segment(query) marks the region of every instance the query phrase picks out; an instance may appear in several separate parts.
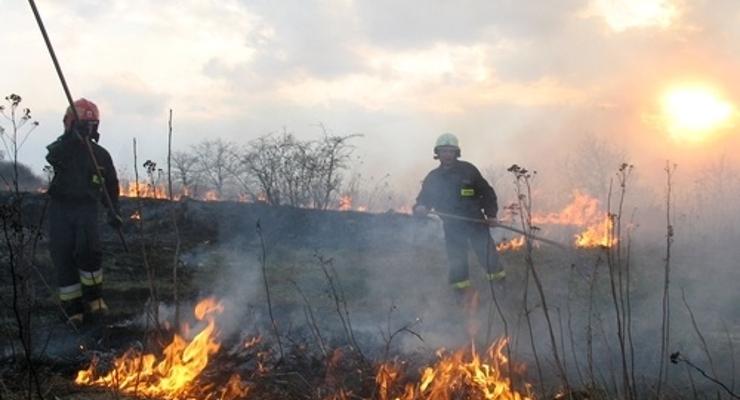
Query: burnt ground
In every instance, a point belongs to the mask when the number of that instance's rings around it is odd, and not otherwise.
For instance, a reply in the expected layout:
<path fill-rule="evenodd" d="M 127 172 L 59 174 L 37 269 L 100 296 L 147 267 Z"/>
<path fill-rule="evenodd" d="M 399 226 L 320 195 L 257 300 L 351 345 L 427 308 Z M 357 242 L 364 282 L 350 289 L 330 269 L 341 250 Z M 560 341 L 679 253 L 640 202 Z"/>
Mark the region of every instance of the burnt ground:
<path fill-rule="evenodd" d="M 553 397 L 560 387 L 543 309 L 547 307 L 571 386 L 594 398 L 622 398 L 620 355 L 608 259 L 603 249 L 560 250 L 544 246 L 533 250 L 533 260 L 545 293 L 544 303 L 528 275 L 524 250 L 501 255 L 508 274 L 506 284 L 494 288 L 501 312 L 491 302 L 491 290 L 474 267 L 470 270 L 481 300 L 472 313 L 459 306 L 446 284 L 446 264 L 440 222 L 391 212 L 382 214 L 309 210 L 244 203 L 123 199 L 122 214 L 129 218 L 123 230 L 130 250 L 127 254 L 112 229 L 103 227 L 104 247 L 105 297 L 112 311 L 109 316 L 76 332 L 65 325 L 56 301 L 54 274 L 44 238 L 40 239 L 30 280 L 33 288 L 32 322 L 33 364 L 47 398 L 114 398 L 120 395 L 108 390 L 76 386 L 72 382 L 76 372 L 87 367 L 94 355 L 105 363 L 133 346 L 157 353 L 174 333 L 174 289 L 172 273 L 177 251 L 179 312 L 181 320 L 197 327 L 190 310 L 199 299 L 212 296 L 225 302 L 225 313 L 217 320 L 223 347 L 204 373 L 206 380 L 219 384 L 236 371 L 252 387 L 249 398 L 326 398 L 341 391 L 362 398 L 376 397 L 373 365 L 381 360 L 401 359 L 411 380 L 440 347 L 455 348 L 474 342 L 481 349 L 498 336 L 510 336 L 513 359 L 528 366 L 519 381 L 531 382 L 538 397 Z M 740 380 L 734 361 L 740 346 L 740 314 L 735 293 L 721 284 L 740 277 L 732 256 L 716 258 L 716 248 L 681 247 L 678 242 L 673 255 L 671 347 L 737 392 Z M 637 398 L 652 398 L 659 364 L 661 307 L 665 249 L 659 235 L 631 245 L 630 320 Z M 7 270 L 0 279 L 3 286 L 1 398 L 25 398 L 27 364 L 22 359 L 12 307 L 12 285 Z M 726 397 L 728 393 L 683 364 L 668 366 L 670 398 Z M 28 221 L 39 220 L 45 202 L 41 196 L 29 196 L 24 211 Z M 262 267 L 266 270 L 272 312 L 284 352 L 281 358 L 268 308 Z M 242 343 L 255 335 L 263 338 L 258 346 L 245 350 Z M 572 232 L 545 232 L 565 241 Z M 156 309 L 159 319 L 156 324 L 146 311 Z M 129 217 L 141 209 L 142 223 Z"/>

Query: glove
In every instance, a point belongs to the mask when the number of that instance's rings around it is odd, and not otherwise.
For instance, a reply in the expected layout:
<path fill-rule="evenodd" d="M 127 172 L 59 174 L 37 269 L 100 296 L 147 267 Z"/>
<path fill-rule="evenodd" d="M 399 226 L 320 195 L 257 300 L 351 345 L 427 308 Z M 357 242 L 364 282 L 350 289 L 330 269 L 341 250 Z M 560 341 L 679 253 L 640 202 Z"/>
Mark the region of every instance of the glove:
<path fill-rule="evenodd" d="M 107 220 L 108 225 L 112 227 L 113 229 L 117 229 L 121 228 L 123 224 L 123 220 L 120 216 L 119 213 L 109 211 L 108 213 Z"/>
<path fill-rule="evenodd" d="M 422 205 L 416 205 L 413 209 L 413 213 L 415 216 L 422 217 L 427 215 L 429 211 L 426 206 Z"/>

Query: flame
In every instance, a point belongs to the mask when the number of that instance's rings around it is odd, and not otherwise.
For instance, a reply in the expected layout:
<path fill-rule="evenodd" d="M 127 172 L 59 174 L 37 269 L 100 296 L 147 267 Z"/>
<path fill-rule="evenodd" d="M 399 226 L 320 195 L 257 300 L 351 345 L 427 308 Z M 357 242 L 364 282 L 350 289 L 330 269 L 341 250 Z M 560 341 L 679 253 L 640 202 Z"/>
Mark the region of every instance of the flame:
<path fill-rule="evenodd" d="M 245 396 L 249 389 L 236 374 L 231 376 L 226 384 L 220 389 L 198 384 L 197 379 L 208 364 L 210 357 L 220 350 L 220 344 L 216 339 L 215 315 L 223 312 L 223 305 L 211 297 L 198 303 L 194 311 L 195 317 L 201 321 L 205 320 L 208 324 L 189 341 L 182 336 L 175 334 L 171 343 L 165 347 L 160 356 L 132 349 L 115 359 L 111 370 L 104 374 L 100 374 L 96 371 L 97 361 L 93 361 L 87 369 L 78 372 L 74 383 L 79 385 L 105 387 L 114 389 L 124 394 L 171 399 L 189 398 L 220 399 L 232 399 Z"/>
<path fill-rule="evenodd" d="M 584 226 L 589 224 L 598 219 L 603 214 L 600 210 L 599 200 L 577 190 L 573 192 L 573 200 L 560 211 L 543 214 L 532 214 L 532 223 L 535 225 L 543 225 L 547 224 Z"/>
<path fill-rule="evenodd" d="M 608 215 L 602 210 L 598 199 L 576 190 L 573 193 L 573 200 L 560 211 L 548 213 L 533 214 L 532 219 L 533 225 L 561 225 L 581 227 L 584 229 L 581 232 L 575 235 L 574 243 L 576 247 L 582 248 L 601 247 L 612 247 L 618 240 L 612 236 L 612 229 L 613 223 Z M 509 249 L 505 247 L 504 250 Z"/>
<path fill-rule="evenodd" d="M 130 220 L 136 221 L 141 220 L 141 215 L 137 209 L 130 217 L 129 216 Z"/>
<path fill-rule="evenodd" d="M 262 342 L 262 340 L 261 336 L 255 336 L 245 341 L 244 346 L 244 348 L 248 348 L 246 349 L 252 348 L 256 346 Z"/>
<path fill-rule="evenodd" d="M 119 192 L 121 197 L 133 197 L 159 199 L 169 199 L 168 192 L 164 185 L 155 185 L 140 183 L 138 185 L 138 191 L 136 182 L 129 182 L 125 183 L 121 182 L 119 185 Z M 220 201 L 221 199 L 216 190 L 210 190 L 199 196 L 198 199 L 204 201 Z M 178 201 L 187 197 L 193 197 L 192 191 L 186 187 L 181 187 L 178 193 L 173 193 L 173 199 Z M 248 202 L 246 195 L 239 195 L 236 201 L 243 202 Z"/>
<path fill-rule="evenodd" d="M 346 194 L 341 196 L 340 196 L 336 210 L 341 211 L 348 211 L 365 212 L 369 211 L 367 206 L 353 206 L 354 201 L 351 195 Z"/>
<path fill-rule="evenodd" d="M 499 252 L 510 251 L 515 251 L 521 249 L 525 244 L 525 236 L 519 236 L 508 240 L 502 241 L 495 246 Z"/>
<path fill-rule="evenodd" d="M 413 212 L 412 206 L 410 205 L 401 205 L 396 211 L 397 213 L 411 215 Z"/>
<path fill-rule="evenodd" d="M 338 210 L 341 211 L 347 211 L 352 210 L 352 197 L 348 195 L 344 195 L 340 197 L 339 201 Z"/>
<path fill-rule="evenodd" d="M 617 239 L 613 237 L 613 219 L 606 215 L 602 221 L 588 227 L 582 232 L 575 235 L 575 243 L 576 247 L 585 248 L 599 247 L 608 248 L 616 244 Z"/>
<path fill-rule="evenodd" d="M 515 400 L 531 399 L 531 394 L 522 394 L 513 388 L 511 378 L 505 372 L 509 367 L 509 359 L 502 353 L 509 340 L 500 339 L 490 347 L 484 356 L 480 356 L 472 345 L 470 350 L 464 349 L 451 354 L 445 354 L 444 350 L 438 352 L 440 359 L 432 366 L 424 368 L 420 378 L 414 383 L 408 383 L 400 390 L 399 383 L 401 375 L 398 367 L 392 363 L 386 363 L 380 366 L 376 375 L 376 381 L 378 398 L 382 400 L 449 399 L 466 398 L 500 400 L 517 399 Z"/>
<path fill-rule="evenodd" d="M 145 198 L 168 199 L 167 190 L 161 185 L 153 186 L 149 184 L 139 183 L 138 186 L 138 191 L 136 182 L 128 182 L 127 184 L 121 183 L 119 185 L 120 196 L 125 197 L 138 197 Z"/>
<path fill-rule="evenodd" d="M 220 196 L 217 191 L 213 190 L 208 190 L 203 197 L 203 200 L 208 201 L 219 201 L 221 200 Z"/>

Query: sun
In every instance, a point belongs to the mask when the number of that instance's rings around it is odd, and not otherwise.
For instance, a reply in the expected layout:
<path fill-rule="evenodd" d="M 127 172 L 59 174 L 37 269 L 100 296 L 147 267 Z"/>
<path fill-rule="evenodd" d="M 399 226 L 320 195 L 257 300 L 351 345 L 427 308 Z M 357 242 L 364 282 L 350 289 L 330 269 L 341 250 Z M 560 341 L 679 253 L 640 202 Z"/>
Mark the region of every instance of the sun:
<path fill-rule="evenodd" d="M 661 103 L 668 131 L 676 139 L 698 142 L 703 140 L 722 128 L 727 127 L 735 112 L 734 106 L 729 102 L 723 99 L 711 88 L 699 86 L 676 87 L 665 92 Z"/>

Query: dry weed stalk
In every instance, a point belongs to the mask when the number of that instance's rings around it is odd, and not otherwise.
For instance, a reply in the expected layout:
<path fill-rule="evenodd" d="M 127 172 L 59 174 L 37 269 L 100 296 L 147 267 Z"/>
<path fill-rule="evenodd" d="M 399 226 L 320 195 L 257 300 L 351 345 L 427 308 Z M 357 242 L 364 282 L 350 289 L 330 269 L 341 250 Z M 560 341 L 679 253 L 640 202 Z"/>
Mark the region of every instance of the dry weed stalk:
<path fill-rule="evenodd" d="M 664 261 L 664 278 L 662 308 L 661 337 L 661 344 L 659 366 L 659 374 L 657 383 L 656 398 L 660 399 L 663 387 L 667 378 L 667 363 L 666 365 L 667 352 L 670 345 L 670 283 L 671 261 L 671 253 L 674 237 L 674 233 L 671 210 L 672 202 L 673 176 L 677 167 L 676 163 L 672 165 L 667 161 L 664 170 L 666 174 L 666 200 L 665 198 L 666 209 L 665 213 L 666 219 L 666 255 Z"/>
<path fill-rule="evenodd" d="M 333 259 L 323 257 L 323 255 L 316 253 L 314 256 L 318 262 L 320 268 L 326 280 L 330 290 L 330 293 L 335 305 L 335 309 L 339 317 L 343 327 L 347 341 L 358 354 L 364 363 L 368 364 L 367 358 L 364 355 L 355 338 L 350 315 L 345 295 L 340 283 L 339 283 L 337 274 L 333 267 Z"/>
<path fill-rule="evenodd" d="M 139 217 L 137 220 L 137 229 L 141 246 L 142 261 L 144 265 L 147 276 L 147 280 L 150 294 L 149 305 L 147 308 L 147 315 L 152 321 L 158 332 L 162 331 L 159 322 L 158 297 L 156 279 L 156 273 L 149 260 L 147 248 L 147 238 L 145 234 L 144 223 L 145 219 L 139 181 L 137 143 L 136 138 L 133 138 L 133 152 L 134 162 L 135 184 L 137 211 Z"/>
<path fill-rule="evenodd" d="M 520 220 L 522 228 L 526 233 L 525 238 L 525 260 L 529 271 L 537 289 L 540 302 L 547 325 L 552 352 L 553 356 L 562 385 L 563 384 L 565 392 L 569 394 L 571 390 L 566 371 L 558 351 L 558 343 L 556 339 L 543 286 L 534 264 L 532 239 L 533 231 L 539 228 L 532 225 L 532 207 L 531 180 L 536 172 L 531 172 L 517 165 L 512 165 L 508 170 L 515 175 L 515 186 L 518 202 L 520 209 Z M 525 292 L 528 282 L 525 287 Z"/>
<path fill-rule="evenodd" d="M 12 283 L 12 312 L 14 316 L 18 335 L 27 369 L 26 396 L 29 400 L 36 394 L 40 399 L 44 398 L 35 364 L 33 359 L 32 324 L 33 309 L 36 302 L 34 283 L 31 279 L 36 247 L 40 234 L 43 219 L 35 226 L 29 225 L 24 210 L 24 193 L 21 193 L 19 151 L 39 122 L 31 119 L 31 111 L 27 108 L 20 108 L 21 96 L 14 94 L 4 97 L 9 106 L 0 105 L 0 115 L 12 125 L 9 133 L 0 125 L 0 140 L 11 158 L 12 168 L 10 189 L 11 195 L 7 203 L 0 206 L 0 216 L 4 241 Z M 6 183 L 8 178 L 3 176 Z"/>
<path fill-rule="evenodd" d="M 390 353 L 391 344 L 395 337 L 402 333 L 407 333 L 413 335 L 423 343 L 424 341 L 422 336 L 412 329 L 412 328 L 420 322 L 419 318 L 392 331 L 392 314 L 398 308 L 392 303 L 387 314 L 386 330 L 384 332 L 381 328 L 380 333 L 384 343 L 383 362 L 387 361 Z"/>
<path fill-rule="evenodd" d="M 297 283 L 297 282 L 292 279 L 287 280 L 294 286 L 304 302 L 304 316 L 311 331 L 324 358 L 328 357 L 328 353 L 325 340 L 322 335 L 310 302 L 308 298 Z"/>
<path fill-rule="evenodd" d="M 277 322 L 274 316 L 271 296 L 271 292 L 267 274 L 267 252 L 261 225 L 261 221 L 257 220 L 256 229 L 260 242 L 261 253 L 260 257 L 262 278 L 265 290 L 269 317 L 280 355 L 280 360 L 284 359 L 284 351 L 280 334 Z"/>
<path fill-rule="evenodd" d="M 630 293 L 629 274 L 626 257 L 623 257 L 622 218 L 627 187 L 627 182 L 633 166 L 622 162 L 617 173 L 618 182 L 620 189 L 618 204 L 616 213 L 611 213 L 611 204 L 613 181 L 609 184 L 608 201 L 608 217 L 612 222 L 607 238 L 610 245 L 604 248 L 606 254 L 609 273 L 612 301 L 614 307 L 617 327 L 617 334 L 621 360 L 622 382 L 622 390 L 625 397 L 633 400 L 637 395 L 635 391 L 633 365 L 634 353 L 627 327 L 632 325 L 628 318 L 631 314 L 628 308 Z"/>
<path fill-rule="evenodd" d="M 709 380 L 719 386 L 730 395 L 733 399 L 740 399 L 740 395 L 734 392 L 727 386 L 716 378 L 708 374 L 701 368 L 696 365 L 688 359 L 682 356 L 679 352 L 675 352 L 670 355 L 670 359 L 671 363 L 675 364 L 684 363 L 688 366 L 697 371 Z M 718 393 L 718 398 L 720 397 Z"/>

